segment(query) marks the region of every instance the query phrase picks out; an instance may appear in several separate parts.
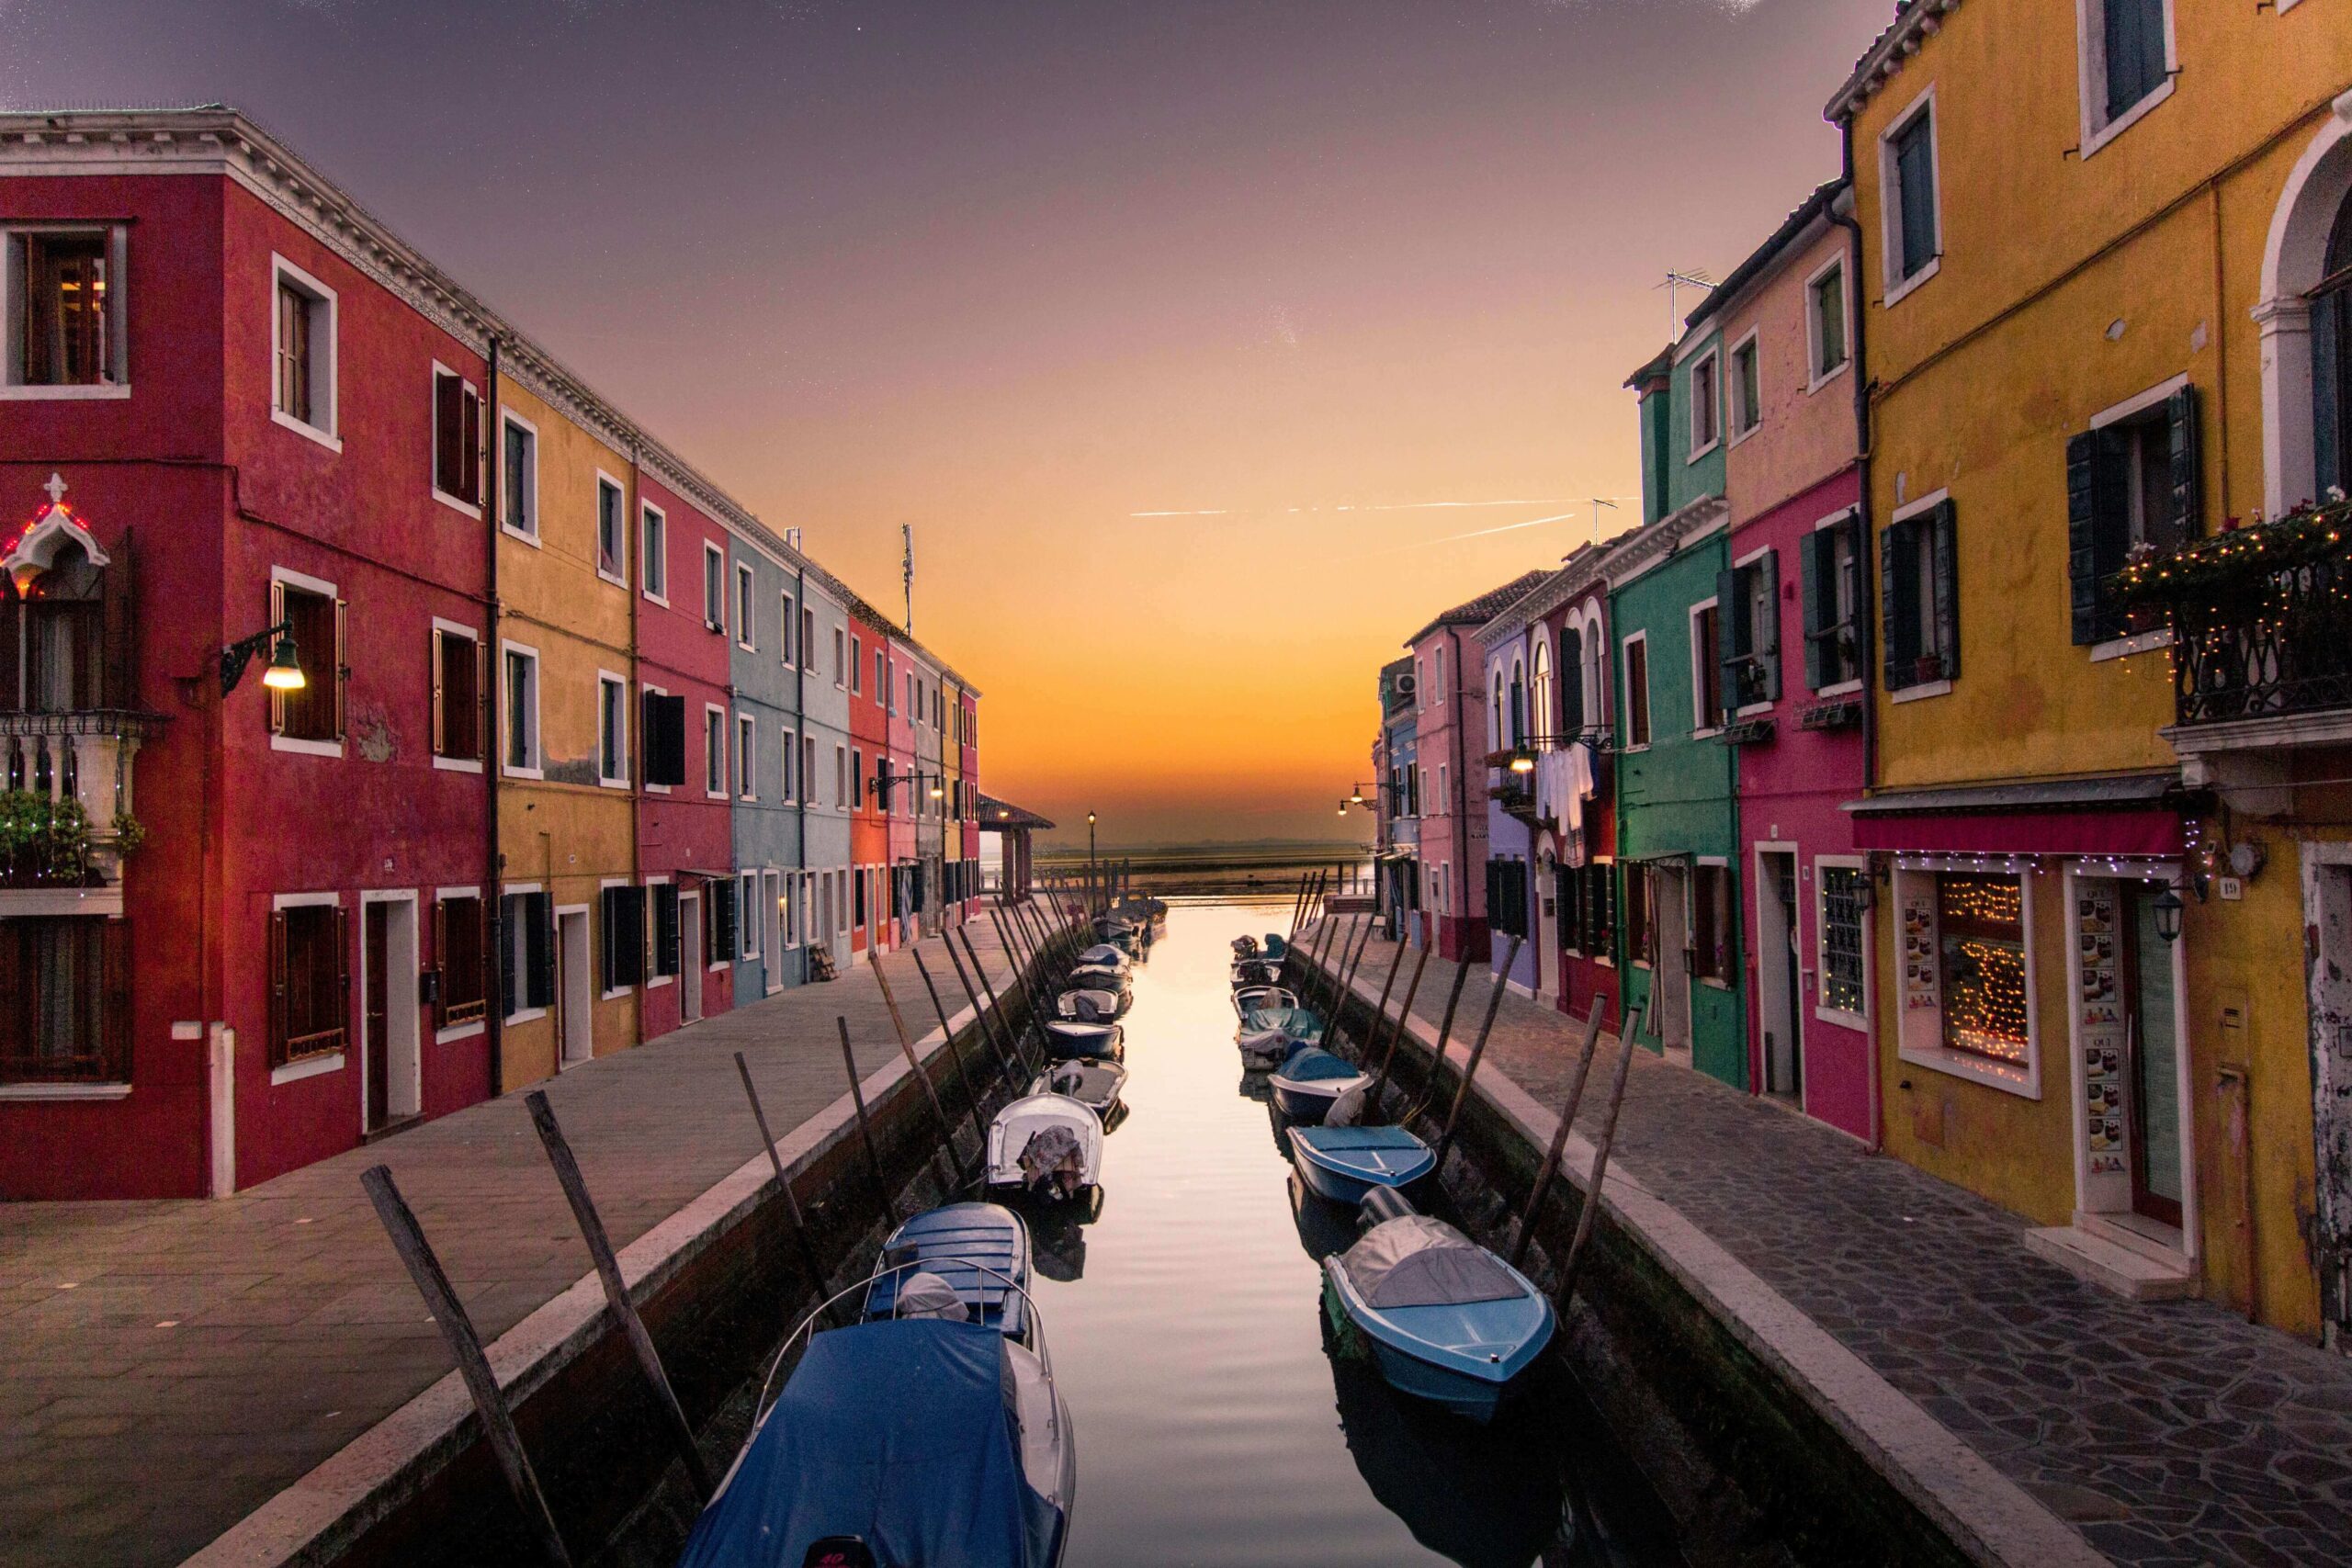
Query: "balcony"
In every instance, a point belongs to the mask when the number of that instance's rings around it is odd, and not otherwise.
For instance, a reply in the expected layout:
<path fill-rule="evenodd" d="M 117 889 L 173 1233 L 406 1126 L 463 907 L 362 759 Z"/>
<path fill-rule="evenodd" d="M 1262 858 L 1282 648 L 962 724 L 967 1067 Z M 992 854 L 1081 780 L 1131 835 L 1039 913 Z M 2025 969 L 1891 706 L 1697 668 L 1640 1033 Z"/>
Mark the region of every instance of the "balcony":
<path fill-rule="evenodd" d="M 159 716 L 118 710 L 0 713 L 0 888 L 14 893 L 48 893 L 119 885 L 122 857 L 136 846 L 142 832 L 133 816 L 132 760 L 140 745 L 166 721 Z"/>

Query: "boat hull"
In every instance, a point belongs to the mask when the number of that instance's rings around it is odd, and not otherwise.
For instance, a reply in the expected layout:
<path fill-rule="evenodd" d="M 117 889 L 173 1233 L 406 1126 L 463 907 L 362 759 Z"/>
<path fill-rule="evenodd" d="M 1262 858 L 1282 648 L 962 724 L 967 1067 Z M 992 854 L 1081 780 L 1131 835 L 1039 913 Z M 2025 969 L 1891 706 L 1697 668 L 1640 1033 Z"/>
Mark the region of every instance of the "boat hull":
<path fill-rule="evenodd" d="M 1552 1339 L 1557 1323 L 1549 1304 L 1529 1286 L 1529 1296 L 1507 1304 L 1522 1323 L 1513 1343 L 1480 1353 L 1453 1351 L 1405 1331 L 1381 1314 L 1363 1307 L 1345 1283 L 1345 1270 L 1338 1256 L 1325 1259 L 1324 1304 L 1336 1324 L 1352 1332 L 1370 1353 L 1385 1380 L 1395 1389 L 1476 1422 L 1487 1423 L 1521 1385 L 1524 1374 Z M 1410 1315 L 1458 1313 L 1465 1309 L 1416 1307 L 1393 1314 L 1400 1321 Z"/>
<path fill-rule="evenodd" d="M 1333 1202 L 1352 1206 L 1361 1204 L 1367 1193 L 1376 1187 L 1401 1191 L 1426 1178 L 1434 1167 L 1434 1155 L 1423 1145 L 1418 1150 L 1380 1151 L 1392 1157 L 1382 1161 L 1394 1168 L 1375 1169 L 1362 1162 L 1351 1162 L 1318 1148 L 1313 1137 L 1301 1135 L 1316 1130 L 1295 1126 L 1288 1130 L 1294 1167 L 1304 1184 L 1317 1195 Z"/>
<path fill-rule="evenodd" d="M 1368 1076 L 1303 1082 L 1283 1077 L 1278 1071 L 1269 1082 L 1277 1107 L 1294 1124 L 1319 1125 L 1338 1098 L 1358 1085 L 1370 1082 Z"/>

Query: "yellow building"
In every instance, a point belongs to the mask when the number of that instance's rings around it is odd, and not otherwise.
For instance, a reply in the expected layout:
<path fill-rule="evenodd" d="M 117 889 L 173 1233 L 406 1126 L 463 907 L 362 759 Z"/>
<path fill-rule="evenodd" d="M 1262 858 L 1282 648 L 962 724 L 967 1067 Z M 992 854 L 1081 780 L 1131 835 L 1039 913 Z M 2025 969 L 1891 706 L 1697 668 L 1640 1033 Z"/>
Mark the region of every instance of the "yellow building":
<path fill-rule="evenodd" d="M 1888 1150 L 2027 1215 L 2030 1247 L 2097 1282 L 2140 1296 L 2203 1292 L 2301 1334 L 2345 1312 L 2323 1249 L 2352 1228 L 2315 1186 L 2313 1095 L 2331 1083 L 2301 963 L 2307 896 L 2352 917 L 2338 838 L 2352 809 L 2288 780 L 2352 777 L 2352 759 L 2314 753 L 2352 737 L 2352 682 L 2338 682 L 2332 716 L 2272 719 L 2276 696 L 2218 716 L 2198 689 L 2244 652 L 2247 627 L 2176 635 L 2165 609 L 2121 592 L 2117 573 L 2311 494 L 2343 448 L 2343 321 L 2323 283 L 2345 265 L 2343 197 L 2352 184 L 2352 28 L 2324 0 L 2237 6 L 2161 0 L 1909 0 L 1828 107 L 1846 132 L 1864 255 L 1861 335 L 1873 399 L 1868 482 L 1878 601 L 1873 789 L 1854 807 L 1860 840 L 1879 853 L 1873 966 Z"/>

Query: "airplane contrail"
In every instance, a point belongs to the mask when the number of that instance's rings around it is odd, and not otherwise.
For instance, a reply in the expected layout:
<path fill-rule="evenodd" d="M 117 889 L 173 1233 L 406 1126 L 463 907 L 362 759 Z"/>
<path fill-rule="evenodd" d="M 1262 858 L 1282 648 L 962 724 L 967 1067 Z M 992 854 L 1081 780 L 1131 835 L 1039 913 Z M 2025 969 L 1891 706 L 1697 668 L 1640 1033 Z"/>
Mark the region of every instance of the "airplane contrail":
<path fill-rule="evenodd" d="M 1403 503 L 1339 503 L 1327 509 L 1335 512 L 1386 512 L 1414 510 L 1483 508 L 1537 505 L 1566 505 L 1583 502 L 1589 498 L 1523 498 L 1510 499 L 1460 501 L 1449 500 Z M 1170 509 L 1135 511 L 1126 514 L 1132 518 L 1148 518 L 1190 516 L 1216 516 L 1233 514 L 1233 509 Z M 1282 509 L 1289 514 L 1327 510 L 1322 507 L 1293 507 Z M 1613 497 L 1606 499 L 1622 500 L 1639 498 Z"/>

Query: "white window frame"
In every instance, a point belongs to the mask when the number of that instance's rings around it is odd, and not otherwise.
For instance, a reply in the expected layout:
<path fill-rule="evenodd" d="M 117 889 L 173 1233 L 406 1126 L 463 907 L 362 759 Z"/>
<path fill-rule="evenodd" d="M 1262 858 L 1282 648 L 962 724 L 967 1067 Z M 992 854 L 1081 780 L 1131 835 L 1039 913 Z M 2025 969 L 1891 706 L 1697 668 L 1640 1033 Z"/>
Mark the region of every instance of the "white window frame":
<path fill-rule="evenodd" d="M 787 805 L 802 797 L 795 792 L 796 781 L 805 793 L 806 780 L 797 781 L 798 757 L 798 738 L 797 730 L 787 728 L 782 730 L 782 771 L 780 776 L 780 801 Z"/>
<path fill-rule="evenodd" d="M 756 577 L 753 567 L 749 562 L 736 562 L 734 570 L 733 584 L 734 603 L 730 607 L 735 622 L 734 634 L 737 646 L 746 651 L 756 651 L 755 632 Z"/>
<path fill-rule="evenodd" d="M 474 647 L 476 669 L 479 672 L 482 662 L 481 656 L 483 633 L 481 629 L 434 615 L 430 620 L 431 628 L 445 639 L 454 637 L 468 640 Z M 448 758 L 435 754 L 430 760 L 435 770 L 480 774 L 484 771 L 483 761 L 472 759 Z M 482 694 L 477 691 L 477 708 L 488 707 L 481 701 Z M 440 679 L 438 670 L 432 672 L 435 682 Z"/>
<path fill-rule="evenodd" d="M 603 953 L 610 935 L 604 928 L 605 910 L 605 892 L 615 887 L 631 888 L 644 904 L 645 930 L 650 931 L 650 902 L 642 885 L 626 877 L 605 877 L 599 880 L 598 894 L 590 915 L 592 935 L 591 961 L 596 967 L 596 988 L 598 1001 L 609 1001 L 630 994 L 639 987 L 634 984 L 610 988 L 603 987 Z"/>
<path fill-rule="evenodd" d="M 833 636 L 834 664 L 833 683 L 836 689 L 842 689 L 847 685 L 843 654 L 845 628 L 837 625 L 832 628 Z"/>
<path fill-rule="evenodd" d="M 1717 596 L 1712 595 L 1688 607 L 1693 726 L 1691 739 L 1709 739 L 1722 732 L 1721 707 L 1712 714 L 1703 710 L 1706 682 L 1706 662 L 1716 659 L 1718 642 L 1722 634 L 1722 608 Z M 1716 636 L 1702 648 L 1699 634 L 1699 617 L 1711 608 L 1716 612 Z M 1716 682 L 1721 683 L 1720 665 L 1716 665 Z"/>
<path fill-rule="evenodd" d="M 727 629 L 728 606 L 726 601 L 728 592 L 725 551 L 711 541 L 706 538 L 703 542 L 703 581 L 701 586 L 705 600 L 703 613 L 706 628 L 724 634 Z M 714 558 L 718 561 L 718 603 L 714 606 L 711 602 L 711 562 Z"/>
<path fill-rule="evenodd" d="M 1630 754 L 1646 751 L 1657 739 L 1656 716 L 1652 701 L 1651 661 L 1645 629 L 1627 634 L 1619 639 L 1620 665 L 1620 682 L 1627 695 L 1625 753 Z M 1637 643 L 1643 647 L 1643 680 L 1637 694 L 1632 678 L 1630 650 Z M 1645 738 L 1636 743 L 1633 739 L 1632 720 L 1637 697 L 1639 712 L 1644 720 Z"/>
<path fill-rule="evenodd" d="M 339 302 L 336 291 L 284 256 L 272 252 L 267 302 L 271 348 L 268 379 L 268 395 L 272 422 L 340 454 L 338 360 Z M 326 423 L 322 425 L 306 422 L 279 408 L 277 361 L 279 351 L 277 298 L 282 284 L 289 281 L 324 312 L 324 332 L 314 315 L 310 337 L 313 357 L 311 378 L 314 413 L 318 410 L 321 389 L 324 389 Z"/>
<path fill-rule="evenodd" d="M 541 723 L 544 668 L 538 648 L 502 637 L 498 671 L 498 730 L 495 739 L 501 777 L 544 780 L 544 748 Z M 526 766 L 509 766 L 507 742 L 514 696 L 508 673 L 509 655 L 521 654 L 530 660 L 531 671 L 528 720 L 531 762 Z"/>
<path fill-rule="evenodd" d="M 1895 921 L 1902 919 L 1903 897 L 1911 878 L 1931 878 L 1941 872 L 2018 876 L 2022 895 L 2021 912 L 2027 1002 L 2028 1061 L 2021 1065 L 2004 1064 L 1991 1057 L 1950 1049 L 1941 1043 L 1942 1010 L 1911 1010 L 1897 1003 L 1895 1026 L 1900 1061 L 1976 1082 L 2030 1100 L 2042 1099 L 2041 1080 L 2045 1054 L 2040 1018 L 2041 993 L 2038 981 L 2036 874 L 2031 866 L 1926 856 L 1904 856 L 1897 860 L 1889 891 Z M 1937 954 L 1939 991 L 1940 1001 L 1940 954 Z"/>
<path fill-rule="evenodd" d="M 1763 425 L 1764 378 L 1761 358 L 1760 330 L 1759 326 L 1751 326 L 1746 334 L 1731 344 L 1724 363 L 1735 372 L 1725 378 L 1724 400 L 1729 420 L 1729 446 L 1735 448 L 1757 434 Z M 1744 352 L 1751 355 L 1756 365 L 1757 383 L 1756 406 L 1751 409 L 1743 409 L 1744 399 L 1737 389 L 1736 367 L 1739 357 Z M 1743 413 L 1747 417 L 1744 424 L 1741 419 Z"/>
<path fill-rule="evenodd" d="M 455 378 L 473 397 L 478 410 L 487 411 L 488 405 L 481 389 L 462 370 L 435 359 L 431 361 L 428 383 L 428 438 L 426 448 L 428 489 L 435 501 L 477 522 L 483 518 L 483 508 L 442 490 L 437 484 L 437 430 L 433 422 L 437 419 L 437 388 L 440 376 Z M 473 453 L 473 460 L 479 471 L 482 454 Z"/>
<path fill-rule="evenodd" d="M 314 1056 L 306 1056 L 273 1068 L 269 1078 L 273 1087 L 341 1070 L 345 1065 L 349 1048 L 347 1043 L 345 1048 Z M 272 897 L 271 913 L 299 908 L 340 907 L 341 896 L 338 891 L 277 894 Z M 349 1016 L 351 998 L 346 998 L 344 1010 L 346 1043 L 353 1035 Z"/>
<path fill-rule="evenodd" d="M 850 691 L 856 695 L 864 695 L 863 667 L 864 646 L 862 638 L 854 632 L 850 637 Z"/>
<path fill-rule="evenodd" d="M 1806 325 L 1808 397 L 1845 374 L 1852 366 L 1855 320 L 1852 279 L 1848 270 L 1846 254 L 1836 254 L 1808 275 L 1804 283 L 1804 308 Z M 1844 356 L 1837 367 L 1825 368 L 1822 364 L 1823 348 L 1815 296 L 1819 286 L 1832 272 L 1841 275 L 1841 309 L 1844 319 Z"/>
<path fill-rule="evenodd" d="M 592 525 L 597 543 L 601 547 L 604 491 L 609 486 L 617 498 L 616 518 L 617 522 L 616 556 L 615 570 L 607 570 L 600 559 L 595 562 L 596 574 L 601 580 L 626 589 L 628 585 L 628 551 L 631 528 L 628 514 L 628 489 L 618 478 L 599 468 L 595 471 L 595 482 L 592 490 Z"/>
<path fill-rule="evenodd" d="M 1875 1001 L 1874 945 L 1874 914 L 1878 895 L 1870 879 L 1869 857 L 1861 855 L 1816 855 L 1814 862 L 1814 955 L 1816 1000 L 1813 1011 L 1817 1020 L 1867 1033 L 1871 1031 Z M 1862 984 L 1862 1007 L 1860 1014 L 1832 1007 L 1819 999 L 1826 995 L 1828 919 L 1825 870 L 1848 869 L 1860 874 L 1867 897 L 1859 919 Z"/>
<path fill-rule="evenodd" d="M 779 645 L 779 661 L 784 669 L 797 668 L 796 645 L 799 640 L 798 607 L 794 594 L 789 588 L 779 590 L 782 614 L 782 633 Z M 805 658 L 805 649 L 800 655 Z"/>
<path fill-rule="evenodd" d="M 342 758 L 345 753 L 345 739 L 326 740 L 292 737 L 274 732 L 269 737 L 272 750 L 315 757 Z M 333 604 L 341 603 L 335 583 L 288 568 L 273 565 L 269 576 L 270 583 L 288 586 L 325 598 Z M 328 663 L 337 682 L 345 679 L 344 671 L 337 665 L 334 650 L 328 650 Z"/>
<path fill-rule="evenodd" d="M 638 527 L 639 537 L 641 590 L 646 600 L 667 608 L 671 604 L 667 592 L 667 516 L 665 508 L 639 497 Z"/>
<path fill-rule="evenodd" d="M 723 800 L 729 797 L 731 774 L 729 770 L 727 752 L 728 741 L 727 710 L 722 705 L 706 703 L 705 707 L 706 772 L 706 796 L 711 799 Z M 711 787 L 714 777 L 718 787 Z M 718 721 L 715 727 L 712 722 L 714 717 Z M 717 745 L 710 743 L 716 736 Z"/>
<path fill-rule="evenodd" d="M 632 783 L 633 765 L 630 749 L 629 702 L 630 683 L 627 678 L 611 671 L 600 669 L 597 672 L 598 693 L 597 724 L 598 779 L 601 787 L 628 790 Z M 604 755 L 605 705 L 616 691 L 618 694 L 617 729 L 620 772 L 617 775 L 605 772 L 606 759 Z"/>
<path fill-rule="evenodd" d="M 517 976 L 524 978 L 523 994 L 527 995 L 527 975 L 528 962 L 527 933 L 519 922 L 511 926 L 502 924 L 502 953 L 487 953 L 485 962 L 503 965 L 510 955 Z M 503 904 L 505 897 L 549 894 L 546 886 L 538 883 L 502 883 L 496 893 L 503 922 Z M 503 1022 L 509 1025 L 529 1022 L 548 1016 L 550 1009 L 526 1006 L 503 1015 Z M 503 1002 L 514 998 L 499 998 Z"/>
<path fill-rule="evenodd" d="M 2165 76 L 2161 84 L 2112 120 L 2106 118 L 2105 0 L 2076 0 L 2078 76 L 2081 113 L 2081 139 L 2078 158 L 2086 160 L 2172 96 L 2181 68 L 2176 36 L 2175 0 L 2161 0 L 2165 39 Z M 2283 14 L 2296 0 L 2287 0 L 2277 8 Z"/>
<path fill-rule="evenodd" d="M 644 874 L 640 880 L 646 912 L 645 932 L 647 946 L 642 987 L 647 991 L 671 984 L 680 977 L 676 975 L 658 975 L 654 971 L 657 951 L 656 923 L 651 892 L 656 886 L 670 886 L 675 881 L 673 874 Z M 681 899 L 679 919 L 682 930 L 684 918 L 684 905 Z M 683 968 L 683 939 L 681 944 L 681 964 Z"/>
<path fill-rule="evenodd" d="M 2165 405 L 2176 394 L 2190 386 L 2190 378 L 2186 371 L 2092 416 L 2087 428 L 2095 432 L 2135 418 Z M 2089 662 L 2099 663 L 2173 646 L 2174 637 L 2170 626 L 2097 643 L 2088 649 Z"/>
<path fill-rule="evenodd" d="M 1860 507 L 1847 506 L 1816 520 L 1808 531 L 1806 545 L 1810 545 L 1809 535 L 1827 529 L 1855 525 L 1859 534 Z M 1860 581 L 1860 541 L 1856 538 L 1857 580 L 1855 583 L 1853 611 L 1859 634 L 1862 626 L 1862 618 L 1872 613 L 1870 586 Z M 1825 686 L 1813 694 L 1817 701 L 1858 694 L 1865 690 L 1866 675 L 1860 675 Z M 1835 594 L 1835 584 L 1828 584 L 1822 591 Z"/>
<path fill-rule="evenodd" d="M 7 379 L 0 382 L 0 400 L 85 400 L 122 399 L 130 396 L 127 288 L 129 225 L 116 220 L 28 220 L 0 222 L 0 299 L 18 299 L 24 282 L 14 276 L 12 258 L 17 252 L 16 237 L 41 234 L 70 235 L 103 232 L 107 247 L 107 321 L 108 372 L 107 379 L 92 384 L 35 384 L 15 380 L 24 354 L 22 311 L 12 311 L 0 338 L 5 338 Z M 275 341 L 271 367 L 273 403 L 276 396 Z M 274 339 L 276 329 L 276 299 L 273 291 L 270 314 Z"/>
<path fill-rule="evenodd" d="M 757 724 L 756 716 L 738 712 L 735 716 L 735 786 L 738 798 L 746 801 L 756 801 Z"/>
<path fill-rule="evenodd" d="M 511 410 L 501 407 L 499 421 L 499 493 L 493 500 L 499 510 L 499 525 L 503 534 L 537 548 L 544 547 L 540 536 L 537 479 L 538 432 L 534 423 Z M 510 425 L 525 433 L 531 459 L 525 479 L 526 503 L 531 526 L 527 529 L 518 528 L 504 513 L 505 493 L 504 482 L 511 467 L 505 457 L 505 430 Z"/>
<path fill-rule="evenodd" d="M 762 938 L 765 929 L 765 910 L 760 908 L 763 882 L 762 874 L 756 870 L 743 870 L 737 874 L 737 953 L 732 956 L 747 961 L 763 956 Z"/>
<path fill-rule="evenodd" d="M 1713 452 L 1724 441 L 1724 400 L 1722 344 L 1715 341 L 1692 358 L 1685 374 L 1690 442 L 1686 463 L 1694 463 Z M 1701 367 L 1713 364 L 1713 389 L 1708 411 L 1712 434 L 1704 443 L 1698 442 L 1700 400 L 1697 396 Z"/>
<path fill-rule="evenodd" d="M 1889 309 L 1939 273 L 1947 236 L 1941 212 L 1944 181 L 1940 165 L 1940 119 L 1935 117 L 1936 87 L 1932 83 L 1881 131 L 1878 148 L 1882 195 L 1881 216 L 1883 288 L 1881 309 Z M 1897 272 L 1902 264 L 1902 193 L 1894 144 L 1898 137 L 1921 114 L 1930 115 L 1930 164 L 1934 190 L 1935 248 L 1929 261 L 1907 278 Z"/>

